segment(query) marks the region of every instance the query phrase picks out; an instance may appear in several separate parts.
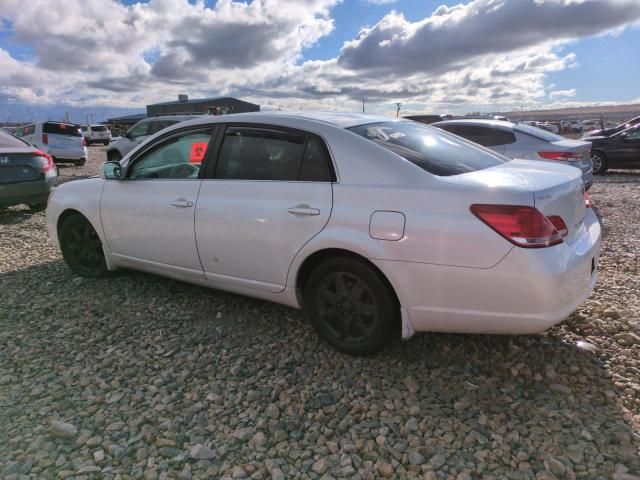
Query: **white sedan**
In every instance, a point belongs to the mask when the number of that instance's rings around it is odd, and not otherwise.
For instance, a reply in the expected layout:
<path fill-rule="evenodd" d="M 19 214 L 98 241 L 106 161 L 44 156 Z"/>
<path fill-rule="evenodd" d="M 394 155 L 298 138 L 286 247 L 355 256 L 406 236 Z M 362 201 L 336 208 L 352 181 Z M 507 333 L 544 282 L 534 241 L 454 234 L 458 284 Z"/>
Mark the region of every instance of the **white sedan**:
<path fill-rule="evenodd" d="M 97 277 L 123 266 L 305 309 L 318 334 L 336 349 L 356 355 L 374 352 L 396 334 L 408 339 L 415 331 L 518 334 L 540 332 L 565 319 L 590 293 L 595 285 L 601 230 L 597 218 L 586 203 L 579 170 L 568 166 L 507 158 L 444 131 L 407 120 L 360 114 L 274 112 L 202 117 L 167 128 L 147 140 L 119 162 L 106 162 L 102 177 L 69 182 L 56 189 L 49 201 L 47 220 L 50 237 L 60 246 L 64 259 L 76 274 Z"/>

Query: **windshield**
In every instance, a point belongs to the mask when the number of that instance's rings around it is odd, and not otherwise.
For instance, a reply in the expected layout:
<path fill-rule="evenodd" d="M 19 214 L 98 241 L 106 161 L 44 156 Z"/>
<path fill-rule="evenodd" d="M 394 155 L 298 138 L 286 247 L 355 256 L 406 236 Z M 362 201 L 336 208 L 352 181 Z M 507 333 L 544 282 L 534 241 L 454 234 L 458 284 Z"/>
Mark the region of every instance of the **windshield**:
<path fill-rule="evenodd" d="M 52 134 L 64 135 L 69 136 L 80 137 L 82 136 L 80 126 L 71 124 L 52 122 L 47 122 L 43 124 L 43 133 Z"/>
<path fill-rule="evenodd" d="M 391 121 L 364 125 L 349 128 L 349 130 L 382 146 L 404 158 L 430 173 L 440 176 L 448 176 L 472 172 L 488 168 L 508 162 L 508 158 L 501 156 L 490 150 L 441 130 L 411 121 L 395 122 Z"/>
<path fill-rule="evenodd" d="M 565 140 L 565 138 L 551 132 L 535 127 L 525 124 L 521 123 L 513 127 L 517 130 L 543 140 L 550 142 L 555 142 Z"/>

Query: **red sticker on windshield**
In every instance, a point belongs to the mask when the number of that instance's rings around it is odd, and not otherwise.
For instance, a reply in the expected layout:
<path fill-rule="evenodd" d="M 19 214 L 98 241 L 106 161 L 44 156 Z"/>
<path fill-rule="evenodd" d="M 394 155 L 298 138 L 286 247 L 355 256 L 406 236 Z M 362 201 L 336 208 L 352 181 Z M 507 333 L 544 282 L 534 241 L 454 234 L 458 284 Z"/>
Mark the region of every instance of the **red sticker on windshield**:
<path fill-rule="evenodd" d="M 190 156 L 189 159 L 190 163 L 202 163 L 206 150 L 208 142 L 193 142 L 191 146 Z"/>

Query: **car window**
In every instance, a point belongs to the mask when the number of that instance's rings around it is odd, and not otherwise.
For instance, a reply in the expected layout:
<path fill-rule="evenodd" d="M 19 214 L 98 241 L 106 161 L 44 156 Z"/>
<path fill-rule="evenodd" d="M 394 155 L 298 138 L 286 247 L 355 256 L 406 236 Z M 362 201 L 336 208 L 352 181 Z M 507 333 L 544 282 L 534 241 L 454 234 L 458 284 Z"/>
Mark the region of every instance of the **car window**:
<path fill-rule="evenodd" d="M 148 135 L 152 135 L 166 128 L 180 122 L 173 120 L 164 120 L 162 121 L 154 121 L 150 122 L 149 127 Z"/>
<path fill-rule="evenodd" d="M 222 179 L 266 180 L 297 180 L 305 142 L 305 134 L 264 128 L 244 127 L 228 127 L 225 133 L 217 163 L 215 177 Z M 313 156 L 310 150 L 309 156 Z"/>
<path fill-rule="evenodd" d="M 197 179 L 211 136 L 210 130 L 193 132 L 184 132 L 180 135 L 173 137 L 139 158 L 134 163 L 128 173 L 128 178 L 135 180 L 144 179 Z"/>
<path fill-rule="evenodd" d="M 127 133 L 128 133 L 129 137 L 134 138 L 148 135 L 149 127 L 150 122 L 140 122 L 132 127 Z"/>
<path fill-rule="evenodd" d="M 82 126 L 80 127 L 82 132 L 84 132 L 88 131 L 88 127 L 86 126 Z"/>
<path fill-rule="evenodd" d="M 637 129 L 629 130 L 628 129 L 627 134 L 626 139 L 635 140 L 636 140 L 640 139 L 640 129 L 636 128 Z"/>
<path fill-rule="evenodd" d="M 565 138 L 551 132 L 535 127 L 520 123 L 515 128 L 519 131 L 526 133 L 539 139 L 544 140 L 548 142 L 555 142 L 565 140 Z"/>
<path fill-rule="evenodd" d="M 106 131 L 107 129 L 105 126 L 101 125 L 93 125 L 95 126 L 91 126 L 91 130 L 100 132 L 102 131 Z"/>
<path fill-rule="evenodd" d="M 323 142 L 318 136 L 310 134 L 303 154 L 298 180 L 303 181 L 310 181 L 325 182 L 334 181 L 335 179 L 331 165 L 331 161 L 329 157 L 325 146 Z"/>
<path fill-rule="evenodd" d="M 484 169 L 505 163 L 511 160 L 490 150 L 439 129 L 414 122 L 384 122 L 362 125 L 350 128 L 349 130 L 378 144 L 413 163 L 429 173 L 440 176 L 448 176 L 466 173 Z"/>
<path fill-rule="evenodd" d="M 78 137 L 82 136 L 81 130 L 79 125 L 75 125 L 71 124 L 54 122 L 45 122 L 42 127 L 43 133 L 61 135 L 74 137 Z"/>
<path fill-rule="evenodd" d="M 0 131 L 0 148 L 24 148 L 30 146 L 27 143 L 4 131 Z"/>
<path fill-rule="evenodd" d="M 476 143 L 487 147 L 515 143 L 516 139 L 514 133 L 495 128 L 473 125 L 456 125 L 454 130 L 450 130 L 454 133 Z"/>

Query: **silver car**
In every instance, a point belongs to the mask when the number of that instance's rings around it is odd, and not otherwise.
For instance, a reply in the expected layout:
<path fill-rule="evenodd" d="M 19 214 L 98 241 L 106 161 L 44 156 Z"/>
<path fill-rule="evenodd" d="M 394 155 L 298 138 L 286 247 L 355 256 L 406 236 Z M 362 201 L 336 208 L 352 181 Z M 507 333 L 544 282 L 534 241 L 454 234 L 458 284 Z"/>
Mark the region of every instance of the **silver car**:
<path fill-rule="evenodd" d="M 109 161 L 118 161 L 128 154 L 132 150 L 149 137 L 162 130 L 170 126 L 183 121 L 198 118 L 193 115 L 174 115 L 170 116 L 163 116 L 147 118 L 139 121 L 125 133 L 121 134 L 119 138 L 113 140 L 107 152 L 107 157 Z"/>
<path fill-rule="evenodd" d="M 520 159 L 562 162 L 580 169 L 582 173 L 583 181 L 587 189 L 592 185 L 593 181 L 592 161 L 590 155 L 591 143 L 583 140 L 572 140 L 524 123 L 516 124 L 510 122 L 491 120 L 453 120 L 434 123 L 432 125 L 489 148 L 510 158 Z"/>

